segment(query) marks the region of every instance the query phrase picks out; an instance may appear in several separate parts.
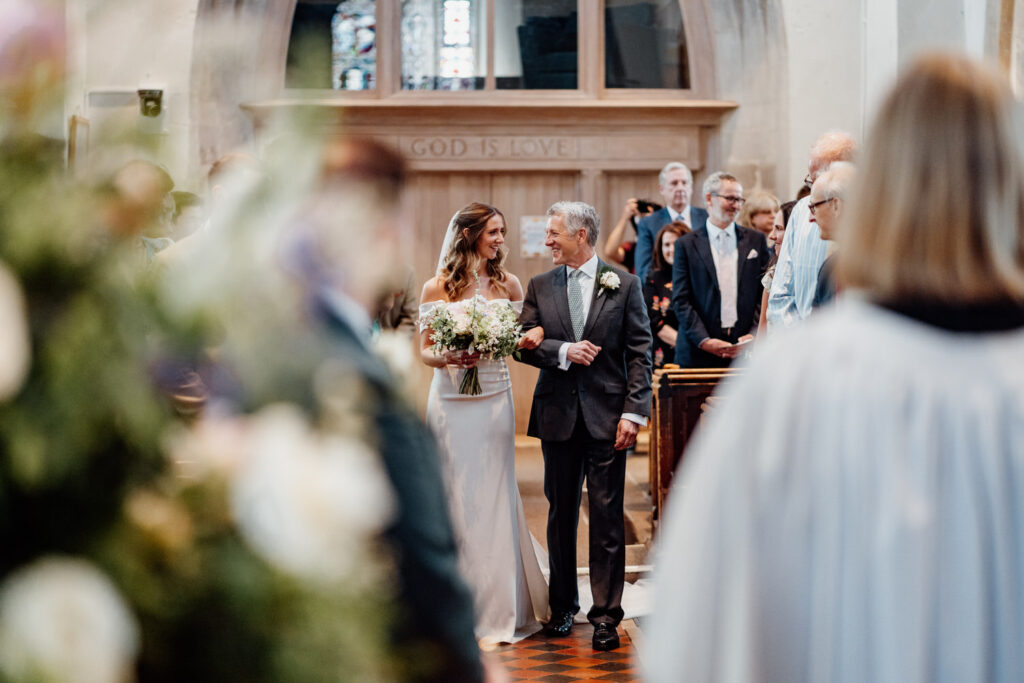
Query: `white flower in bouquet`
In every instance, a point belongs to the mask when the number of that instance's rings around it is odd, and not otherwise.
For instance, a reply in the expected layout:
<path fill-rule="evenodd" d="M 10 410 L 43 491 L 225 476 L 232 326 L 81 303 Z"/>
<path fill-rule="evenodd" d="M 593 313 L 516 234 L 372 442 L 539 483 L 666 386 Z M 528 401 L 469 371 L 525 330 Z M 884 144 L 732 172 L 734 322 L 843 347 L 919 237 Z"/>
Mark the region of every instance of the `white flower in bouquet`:
<path fill-rule="evenodd" d="M 231 489 L 231 506 L 241 531 L 252 546 L 270 562 L 285 571 L 307 579 L 331 581 L 346 578 L 359 568 L 360 561 L 368 556 L 369 542 L 394 516 L 394 496 L 378 455 L 363 442 L 347 436 L 316 433 L 299 408 L 280 404 L 266 407 L 252 418 L 251 449 L 242 462 Z"/>
<path fill-rule="evenodd" d="M 230 476 L 235 473 L 249 448 L 251 425 L 246 419 L 236 415 L 219 415 L 209 410 L 207 415 L 187 427 L 176 425 L 164 438 L 164 448 L 178 476 L 185 479 L 201 479 L 211 475 Z"/>
<path fill-rule="evenodd" d="M 487 358 L 498 359 L 513 354 L 522 335 L 516 312 L 507 301 L 490 301 L 478 295 L 468 300 L 436 305 L 421 321 L 421 328 L 431 330 L 433 352 L 439 355 L 447 351 L 477 351 Z M 467 369 L 460 385 L 460 393 L 474 395 L 481 394 L 477 367 Z"/>
<path fill-rule="evenodd" d="M 4 266 L 0 263 L 0 401 L 10 398 L 19 390 L 27 375 L 30 363 L 31 349 L 30 335 L 23 296 L 18 282 Z"/>
<path fill-rule="evenodd" d="M 80 559 L 48 556 L 12 574 L 0 589 L 0 676 L 17 680 L 47 680 L 86 683 L 118 683 L 131 679 L 131 672 L 139 647 L 139 630 L 134 617 L 113 583 L 93 565 Z"/>

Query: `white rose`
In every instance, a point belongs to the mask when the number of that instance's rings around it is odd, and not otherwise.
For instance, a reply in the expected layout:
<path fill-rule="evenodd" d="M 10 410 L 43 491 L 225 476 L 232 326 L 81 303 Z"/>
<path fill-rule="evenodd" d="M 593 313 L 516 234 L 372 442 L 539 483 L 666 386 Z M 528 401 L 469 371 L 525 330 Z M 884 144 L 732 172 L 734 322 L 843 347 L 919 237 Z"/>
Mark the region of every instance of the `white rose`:
<path fill-rule="evenodd" d="M 612 271 L 607 271 L 601 275 L 600 280 L 602 287 L 611 290 L 619 289 L 620 283 L 619 277 Z"/>
<path fill-rule="evenodd" d="M 139 630 L 133 615 L 112 582 L 92 564 L 79 559 L 48 556 L 10 576 L 0 589 L 0 671 L 12 679 L 50 680 L 80 683 L 119 683 L 131 678 L 131 669 L 139 648 Z"/>
<path fill-rule="evenodd" d="M 264 409 L 252 419 L 251 450 L 244 459 L 231 489 L 231 505 L 241 531 L 255 550 L 280 569 L 305 578 L 328 580 L 342 579 L 358 567 L 369 538 L 379 532 L 392 518 L 394 508 L 393 495 L 378 456 L 361 441 L 350 437 L 320 434 L 311 429 L 303 413 L 293 406 L 275 405 Z"/>
<path fill-rule="evenodd" d="M 164 438 L 164 449 L 170 458 L 179 477 L 187 479 L 200 479 L 212 474 L 230 476 L 235 472 L 249 447 L 250 427 L 247 420 L 239 416 L 214 414 L 202 418 L 188 427 L 176 426 Z"/>
<path fill-rule="evenodd" d="M 24 300 L 21 289 L 17 281 L 4 266 L 0 263 L 0 402 L 15 395 L 20 388 L 29 370 L 31 351 L 30 336 Z"/>

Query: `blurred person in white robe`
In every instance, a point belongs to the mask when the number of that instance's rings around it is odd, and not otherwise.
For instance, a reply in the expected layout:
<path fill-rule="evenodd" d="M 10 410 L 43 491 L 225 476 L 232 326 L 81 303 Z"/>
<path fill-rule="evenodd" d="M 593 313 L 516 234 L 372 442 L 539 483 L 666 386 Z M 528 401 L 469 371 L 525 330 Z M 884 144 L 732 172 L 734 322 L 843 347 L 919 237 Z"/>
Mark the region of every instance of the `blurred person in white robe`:
<path fill-rule="evenodd" d="M 911 63 L 883 104 L 849 200 L 838 253 L 837 276 L 845 296 L 798 328 L 777 334 L 759 349 L 745 373 L 722 387 L 721 402 L 695 436 L 669 501 L 656 555 L 655 609 L 646 631 L 644 661 L 649 681 L 810 681 L 887 682 L 1024 681 L 1024 390 L 1024 117 L 1002 73 L 961 56 L 933 54 Z"/>

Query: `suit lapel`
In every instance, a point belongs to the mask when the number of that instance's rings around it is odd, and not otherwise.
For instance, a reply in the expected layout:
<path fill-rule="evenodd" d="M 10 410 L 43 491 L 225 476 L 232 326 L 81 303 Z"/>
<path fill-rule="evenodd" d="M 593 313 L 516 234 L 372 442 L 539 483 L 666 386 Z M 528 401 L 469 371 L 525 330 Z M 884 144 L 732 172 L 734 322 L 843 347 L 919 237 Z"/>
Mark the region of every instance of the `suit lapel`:
<path fill-rule="evenodd" d="M 567 339 L 573 339 L 574 335 L 571 320 L 567 295 L 567 287 L 566 266 L 560 266 L 555 271 L 551 279 L 552 287 L 553 291 L 551 293 L 553 302 Z"/>
<path fill-rule="evenodd" d="M 602 295 L 599 280 L 603 269 L 607 267 L 605 263 L 599 259 L 596 272 L 590 307 L 582 338 L 586 338 L 591 332 L 604 306 L 605 301 L 609 298 L 612 292 L 606 292 Z"/>
<path fill-rule="evenodd" d="M 736 226 L 737 246 L 737 292 L 742 282 L 742 274 L 748 260 L 747 256 L 752 248 L 756 250 L 755 243 L 755 237 L 752 231 Z"/>
<path fill-rule="evenodd" d="M 709 273 L 711 280 L 714 284 L 716 290 L 720 290 L 714 260 L 712 256 L 709 235 L 706 227 L 697 231 L 695 241 L 695 247 Z"/>

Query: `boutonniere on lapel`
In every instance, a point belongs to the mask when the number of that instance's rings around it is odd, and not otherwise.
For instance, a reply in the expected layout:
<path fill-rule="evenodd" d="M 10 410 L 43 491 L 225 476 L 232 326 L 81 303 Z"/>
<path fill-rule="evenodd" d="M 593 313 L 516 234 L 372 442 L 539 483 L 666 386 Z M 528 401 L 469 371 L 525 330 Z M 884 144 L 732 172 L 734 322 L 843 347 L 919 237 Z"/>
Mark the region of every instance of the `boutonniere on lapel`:
<path fill-rule="evenodd" d="M 599 297 L 606 291 L 613 292 L 620 288 L 620 280 L 618 276 L 612 268 L 605 266 L 598 274 L 598 284 L 599 290 L 597 296 Z"/>

